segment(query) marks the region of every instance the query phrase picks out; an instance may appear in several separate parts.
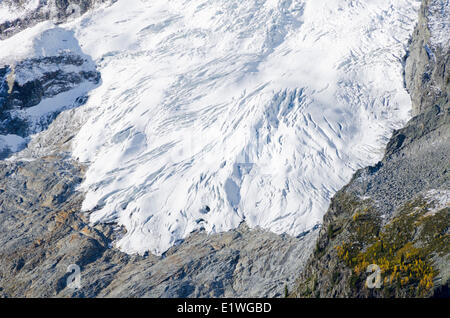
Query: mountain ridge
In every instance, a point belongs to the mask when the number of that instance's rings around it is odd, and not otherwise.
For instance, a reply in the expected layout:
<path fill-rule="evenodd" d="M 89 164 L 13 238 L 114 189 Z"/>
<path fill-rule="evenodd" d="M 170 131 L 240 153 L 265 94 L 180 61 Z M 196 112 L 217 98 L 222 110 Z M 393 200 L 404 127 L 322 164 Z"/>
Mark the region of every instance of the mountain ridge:
<path fill-rule="evenodd" d="M 131 230 L 113 218 L 107 218 L 102 222 L 93 222 L 90 215 L 100 207 L 82 209 L 86 194 L 80 186 L 85 180 L 91 161 L 74 158 L 72 154 L 74 143 L 81 128 L 95 112 L 79 112 L 76 107 L 62 112 L 49 124 L 48 129 L 33 137 L 26 148 L 0 164 L 0 227 L 1 259 L 7 261 L 0 263 L 0 295 L 6 297 L 282 297 L 287 289 L 297 296 L 364 296 L 387 297 L 383 292 L 370 294 L 361 287 L 364 276 L 352 280 L 362 289 L 349 290 L 346 286 L 352 277 L 351 271 L 356 265 L 344 266 L 347 249 L 340 245 L 342 260 L 336 253 L 328 264 L 343 266 L 339 274 L 325 273 L 315 290 L 314 274 L 320 273 L 311 262 L 305 267 L 311 252 L 317 261 L 328 255 L 325 250 L 329 240 L 340 241 L 345 227 L 334 223 L 336 216 L 345 222 L 352 220 L 366 221 L 364 209 L 375 210 L 376 223 L 369 217 L 366 226 L 375 233 L 379 226 L 396 222 L 411 222 L 400 215 L 385 215 L 395 206 L 403 205 L 404 211 L 420 205 L 423 209 L 418 216 L 430 215 L 436 222 L 420 224 L 433 229 L 411 239 L 405 230 L 406 241 L 429 240 L 429 233 L 445 230 L 446 210 L 442 213 L 442 199 L 445 205 L 446 192 L 437 188 L 449 180 L 440 174 L 447 165 L 448 145 L 442 137 L 448 136 L 447 99 L 430 95 L 424 100 L 419 95 L 413 103 L 415 112 L 420 112 L 422 100 L 437 101 L 437 107 L 427 107 L 405 127 L 396 131 L 387 146 L 386 157 L 391 158 L 377 165 L 359 171 L 348 185 L 336 195 L 332 202 L 323 227 L 317 226 L 297 237 L 283 234 L 279 235 L 257 228 L 250 229 L 241 221 L 236 228 L 226 232 L 210 233 L 200 226 L 157 256 L 147 252 L 138 255 L 117 250 L 113 245 Z M 282 89 L 271 99 L 265 115 L 270 125 L 277 127 L 284 123 L 277 115 L 290 116 L 307 106 L 307 88 Z M 412 49 L 405 68 L 407 86 L 412 92 L 422 89 L 417 78 L 423 77 L 423 70 L 429 66 L 427 51 L 422 44 L 416 44 L 419 53 Z M 95 71 L 118 57 L 132 58 L 142 55 L 142 50 L 131 54 L 113 51 L 96 58 L 88 43 L 81 41 L 84 51 L 97 63 Z M 81 268 L 82 290 L 74 290 L 67 286 L 67 267 L 77 263 Z M 383 199 L 376 206 L 341 195 L 349 189 L 363 195 L 369 189 Z M 359 63 L 365 62 L 362 52 L 355 51 L 339 67 L 352 74 Z M 339 125 L 325 119 L 322 127 L 313 115 L 305 114 L 304 121 L 311 126 L 339 133 Z M 177 17 L 148 25 L 142 34 L 158 31 L 176 22 Z M 437 54 L 437 66 L 431 67 L 429 78 L 439 78 L 442 69 L 441 56 L 448 58 L 448 53 Z M 233 203 L 239 201 L 232 190 L 238 185 L 237 174 L 229 178 L 227 195 Z M 197 68 L 192 77 L 180 76 L 176 83 L 187 83 L 191 80 L 201 79 L 207 70 Z M 404 202 L 405 193 L 424 192 L 423 201 Z M 403 164 L 415 153 L 424 154 L 423 147 L 429 150 L 426 159 L 412 160 L 410 165 Z M 445 284 L 434 282 L 433 292 L 424 295 L 443 295 Z M 339 86 L 345 92 L 360 88 L 348 81 L 342 81 Z M 446 263 L 439 258 L 432 263 L 441 266 L 439 277 L 445 280 Z M 130 131 L 124 130 L 114 136 L 113 140 L 120 142 L 127 139 Z M 209 201 L 200 206 L 201 214 L 206 215 L 212 207 Z M 390 295 L 401 297 L 408 295 L 408 291 L 401 288 Z M 295 281 L 301 271 L 311 280 L 307 282 Z M 276 42 L 278 32 L 275 28 L 269 30 L 269 38 Z M 243 98 L 241 106 L 262 87 Z M 417 284 L 423 279 L 426 288 L 429 281 L 429 275 L 418 279 Z M 381 51 L 371 51 L 383 61 Z M 406 184 L 401 180 L 411 176 L 416 176 Z M 344 211 L 349 204 L 359 210 Z M 352 12 L 365 3 L 357 1 Z M 393 162 L 408 168 L 400 171 Z M 426 86 L 434 82 L 447 83 L 443 81 L 425 81 Z M 383 99 L 389 106 L 389 94 Z M 394 180 L 386 185 L 383 179 Z M 323 35 L 313 33 L 319 40 Z M 258 69 L 249 63 L 250 70 Z M 372 182 L 366 182 L 368 177 L 373 177 Z M 165 121 L 157 127 L 164 128 Z M 305 128 L 302 133 L 312 132 Z M 421 181 L 433 180 L 430 184 Z M 107 101 L 115 100 L 111 95 Z M 417 252 L 411 248 L 406 252 Z"/>

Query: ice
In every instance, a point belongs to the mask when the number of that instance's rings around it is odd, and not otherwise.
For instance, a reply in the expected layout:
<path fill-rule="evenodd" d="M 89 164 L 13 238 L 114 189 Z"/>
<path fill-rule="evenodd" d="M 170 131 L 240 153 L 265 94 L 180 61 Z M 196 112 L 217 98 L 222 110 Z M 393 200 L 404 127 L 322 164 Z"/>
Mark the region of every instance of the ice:
<path fill-rule="evenodd" d="M 58 27 L 50 21 L 46 21 L 39 24 L 34 27 L 27 29 L 8 39 L 0 41 L 0 65 L 13 64 L 27 58 L 36 58 L 56 56 L 67 53 L 81 56 L 85 56 L 75 36 L 73 30 L 66 29 Z M 34 74 L 29 74 L 28 76 L 24 76 L 22 81 L 28 80 Z"/>
<path fill-rule="evenodd" d="M 402 61 L 407 43 L 416 23 L 419 1 L 407 0 L 346 1 L 342 0 L 197 0 L 193 1 L 173 0 L 120 0 L 108 8 L 102 8 L 60 27 L 73 32 L 84 52 L 94 59 L 102 76 L 102 85 L 91 92 L 88 103 L 78 109 L 87 119 L 74 139 L 73 156 L 90 166 L 80 190 L 87 192 L 82 209 L 90 212 L 91 222 L 116 222 L 126 228 L 127 233 L 116 242 L 116 246 L 127 253 L 152 253 L 160 255 L 176 242 L 202 227 L 209 233 L 231 230 L 244 221 L 251 227 L 260 227 L 278 233 L 297 235 L 321 223 L 332 195 L 348 182 L 355 169 L 378 162 L 393 129 L 402 127 L 410 117 L 411 101 L 403 86 Z"/>

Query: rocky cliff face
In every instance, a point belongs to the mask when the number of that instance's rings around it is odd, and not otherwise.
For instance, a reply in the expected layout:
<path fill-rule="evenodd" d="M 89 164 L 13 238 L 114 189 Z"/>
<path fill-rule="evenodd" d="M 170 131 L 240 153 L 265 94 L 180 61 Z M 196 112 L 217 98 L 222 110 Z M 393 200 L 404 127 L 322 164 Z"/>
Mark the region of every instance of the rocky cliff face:
<path fill-rule="evenodd" d="M 448 66 L 450 57 L 449 53 L 448 32 L 449 25 L 448 20 L 448 15 L 450 10 L 447 2 L 428 0 L 423 2 L 420 12 L 418 24 L 413 35 L 409 48 L 409 53 L 406 58 L 405 73 L 405 84 L 411 96 L 413 107 L 413 116 L 427 111 L 430 106 L 437 105 L 442 108 L 449 104 L 448 98 L 450 91 Z"/>
<path fill-rule="evenodd" d="M 33 122 L 34 116 L 23 116 L 24 111 L 38 105 L 45 99 L 51 99 L 58 95 L 69 91 L 79 86 L 84 82 L 89 82 L 96 86 L 100 81 L 100 75 L 93 64 L 82 56 L 71 54 L 63 54 L 47 57 L 26 59 L 13 66 L 5 66 L 0 70 L 0 74 L 4 74 L 0 84 L 3 88 L 0 99 L 0 135 L 14 134 L 23 138 L 47 128 L 49 124 L 63 109 L 82 105 L 86 101 L 82 95 L 72 100 L 67 98 L 65 107 L 59 107 L 54 111 L 50 111 Z"/>
<path fill-rule="evenodd" d="M 32 7 L 25 11 L 25 14 L 17 18 L 2 22 L 0 20 L 0 39 L 5 39 L 19 32 L 40 22 L 50 20 L 58 24 L 65 22 L 70 18 L 82 15 L 92 8 L 101 4 L 109 4 L 114 2 L 117 0 L 39 0 L 36 6 Z M 20 11 L 25 10 L 27 3 L 29 6 L 29 0 L 3 0 L 4 4 L 9 6 L 11 11 Z"/>
<path fill-rule="evenodd" d="M 88 92 L 100 85 L 101 77 L 94 62 L 89 56 L 84 54 L 73 33 L 58 27 L 54 27 L 43 32 L 30 43 L 20 43 L 33 53 L 22 56 L 16 56 L 14 51 L 3 55 L 0 59 L 0 90 L 0 160 L 8 157 L 14 153 L 23 149 L 30 140 L 29 136 L 47 129 L 50 124 L 62 111 L 80 106 L 87 101 Z M 9 45 L 5 44 L 6 48 L 17 44 Z M 8 54 L 13 56 L 9 59 Z"/>
<path fill-rule="evenodd" d="M 419 22 L 413 36 L 405 68 L 405 82 L 412 99 L 414 116 L 404 128 L 394 132 L 382 161 L 375 166 L 359 170 L 354 176 L 351 182 L 336 194 L 324 219 L 324 225 L 319 236 L 315 251 L 298 281 L 298 287 L 292 296 L 303 297 L 385 297 L 438 296 L 449 295 L 448 287 L 450 275 L 449 259 L 450 251 L 450 208 L 450 124 L 448 95 L 449 89 L 449 47 L 448 37 L 438 38 L 433 26 L 439 24 L 448 30 L 447 15 L 441 12 L 450 9 L 439 1 L 428 0 L 422 3 Z M 374 288 L 370 283 L 379 276 L 380 284 Z M 370 264 L 377 265 L 371 269 L 367 270 Z"/>

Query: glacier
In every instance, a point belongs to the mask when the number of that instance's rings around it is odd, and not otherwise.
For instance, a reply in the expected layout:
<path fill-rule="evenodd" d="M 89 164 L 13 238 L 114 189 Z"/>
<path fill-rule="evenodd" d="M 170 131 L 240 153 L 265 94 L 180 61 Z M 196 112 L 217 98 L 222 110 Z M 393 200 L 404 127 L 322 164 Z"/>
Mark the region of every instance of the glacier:
<path fill-rule="evenodd" d="M 209 233 L 228 231 L 244 222 L 251 227 L 297 236 L 320 224 L 333 194 L 348 182 L 355 169 L 379 162 L 391 132 L 403 126 L 410 117 L 411 101 L 403 85 L 403 58 L 416 21 L 420 2 L 411 0 L 250 0 L 246 1 L 228 0 L 120 0 L 108 7 L 103 7 L 58 26 L 76 39 L 84 53 L 92 58 L 102 76 L 102 84 L 90 91 L 88 103 L 75 109 L 75 117 L 84 118 L 73 144 L 72 156 L 89 166 L 80 189 L 86 193 L 83 207 L 93 223 L 119 223 L 127 232 L 115 243 L 123 252 L 143 254 L 148 251 L 159 256 L 194 231 L 203 228 Z M 32 39 L 57 26 L 46 21 L 3 42 Z M 0 53 L 0 57 L 33 54 L 33 49 Z M 58 37 L 46 39 L 51 47 L 57 47 L 62 40 Z"/>

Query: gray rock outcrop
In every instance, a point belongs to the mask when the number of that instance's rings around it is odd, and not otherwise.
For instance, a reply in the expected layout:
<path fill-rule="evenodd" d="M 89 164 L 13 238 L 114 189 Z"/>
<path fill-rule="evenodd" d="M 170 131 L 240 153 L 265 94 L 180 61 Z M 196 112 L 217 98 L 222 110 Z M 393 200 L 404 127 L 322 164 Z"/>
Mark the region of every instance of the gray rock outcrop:
<path fill-rule="evenodd" d="M 427 0 L 423 2 L 420 11 L 418 24 L 415 30 L 409 46 L 409 52 L 406 60 L 405 71 L 405 84 L 411 96 L 414 116 L 427 111 L 430 105 L 436 105 L 442 108 L 448 105 L 450 91 L 448 66 L 450 57 L 449 51 L 448 34 L 450 26 L 448 19 L 450 12 L 449 4 L 442 1 Z M 434 30 L 434 25 L 438 25 L 441 30 Z M 432 34 L 443 32 L 443 34 Z"/>
<path fill-rule="evenodd" d="M 44 32 L 33 44 L 33 49 L 38 52 L 40 47 L 50 44 L 60 49 L 52 51 L 45 55 L 25 58 L 0 68 L 0 136 L 13 136 L 24 139 L 23 147 L 27 137 L 47 129 L 50 123 L 64 110 L 81 106 L 87 101 L 87 93 L 99 85 L 101 80 L 101 76 L 91 58 L 83 53 L 77 41 L 71 32 L 57 27 Z M 4 159 L 16 152 L 0 141 L 0 159 Z"/>
<path fill-rule="evenodd" d="M 57 95 L 68 91 L 87 81 L 97 85 L 100 81 L 100 75 L 95 69 L 95 67 L 85 67 L 89 62 L 83 57 L 78 55 L 62 54 L 62 55 L 47 57 L 26 59 L 13 66 L 6 66 L 0 69 L 0 73 L 6 74 L 3 78 L 1 85 L 4 87 L 1 101 L 0 102 L 0 134 L 14 134 L 23 137 L 36 133 L 47 128 L 49 123 L 60 113 L 57 112 L 48 113 L 46 118 L 41 118 L 38 123 L 31 123 L 28 118 L 23 118 L 17 111 L 32 107 L 38 105 L 43 99 L 55 97 Z M 74 107 L 82 105 L 86 100 L 84 96 L 79 96 L 73 101 L 67 100 L 68 107 Z"/>

